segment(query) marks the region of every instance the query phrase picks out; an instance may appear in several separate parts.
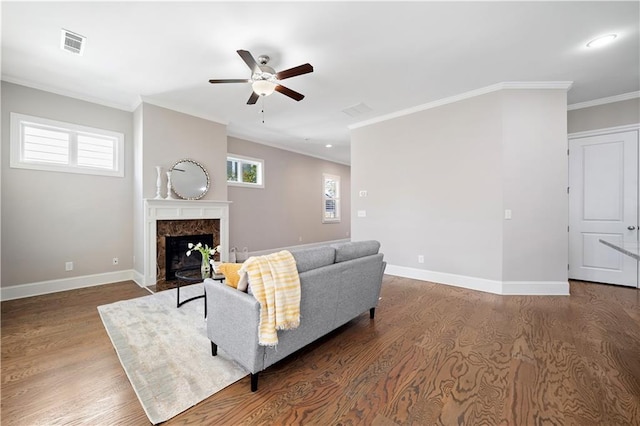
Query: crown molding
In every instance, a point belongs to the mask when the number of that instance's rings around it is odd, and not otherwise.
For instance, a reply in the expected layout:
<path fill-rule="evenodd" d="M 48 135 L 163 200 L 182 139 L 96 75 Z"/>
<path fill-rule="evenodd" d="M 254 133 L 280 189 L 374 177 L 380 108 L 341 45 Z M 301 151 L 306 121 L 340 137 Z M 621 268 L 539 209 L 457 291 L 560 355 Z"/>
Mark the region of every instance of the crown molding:
<path fill-rule="evenodd" d="M 538 90 L 569 90 L 574 82 L 570 81 L 557 81 L 539 82 L 534 81 L 530 82 L 503 82 L 477 89 L 424 104 L 402 110 L 370 119 L 365 121 L 355 123 L 348 126 L 349 129 L 354 129 L 385 121 L 403 116 L 453 103 L 494 92 L 502 90 L 529 90 L 533 89 Z"/>
<path fill-rule="evenodd" d="M 631 92 L 613 96 L 582 102 L 568 105 L 567 110 L 574 110 L 586 108 L 601 105 L 633 99 L 640 98 L 640 91 L 634 91 L 636 92 Z"/>
<path fill-rule="evenodd" d="M 305 156 L 314 158 L 333 163 L 344 165 L 351 167 L 350 163 L 341 161 L 320 155 L 307 152 L 293 148 L 291 148 L 285 145 L 280 145 L 276 143 L 262 141 L 255 138 L 237 133 L 228 129 L 227 130 L 227 136 L 246 141 L 259 144 Z"/>
<path fill-rule="evenodd" d="M 35 83 L 10 76 L 2 75 L 1 80 L 6 82 L 23 86 L 34 89 L 43 91 L 84 101 L 104 106 L 129 112 L 134 111 L 137 105 L 137 101 L 129 105 L 106 101 L 100 98 L 88 96 L 83 94 L 54 87 Z"/>
<path fill-rule="evenodd" d="M 191 116 L 218 123 L 227 126 L 229 123 L 229 121 L 221 118 L 210 115 L 202 114 L 182 107 L 178 105 L 167 102 L 160 101 L 144 96 L 140 96 L 140 104 L 144 103 L 149 104 L 181 113 Z"/>

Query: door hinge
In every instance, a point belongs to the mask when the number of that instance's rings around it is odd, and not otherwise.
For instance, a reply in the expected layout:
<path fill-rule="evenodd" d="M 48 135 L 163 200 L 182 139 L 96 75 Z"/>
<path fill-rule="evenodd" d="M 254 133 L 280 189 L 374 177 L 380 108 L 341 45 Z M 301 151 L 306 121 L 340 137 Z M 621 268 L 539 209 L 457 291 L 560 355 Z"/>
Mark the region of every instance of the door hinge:
<path fill-rule="evenodd" d="M 570 226 L 567 227 L 567 232 L 570 232 Z"/>
<path fill-rule="evenodd" d="M 571 193 L 570 192 L 570 187 L 567 187 L 567 194 Z"/>
<path fill-rule="evenodd" d="M 567 269 L 570 270 L 570 266 L 571 265 L 567 264 Z"/>
<path fill-rule="evenodd" d="M 568 150 L 567 148 L 567 154 L 569 157 L 570 152 L 569 148 Z"/>

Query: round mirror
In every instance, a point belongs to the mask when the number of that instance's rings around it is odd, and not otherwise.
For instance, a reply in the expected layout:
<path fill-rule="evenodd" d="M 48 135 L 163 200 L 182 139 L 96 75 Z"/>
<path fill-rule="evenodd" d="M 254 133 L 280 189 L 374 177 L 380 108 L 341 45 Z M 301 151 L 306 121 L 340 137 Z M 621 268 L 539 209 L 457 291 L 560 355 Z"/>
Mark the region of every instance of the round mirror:
<path fill-rule="evenodd" d="M 197 200 L 201 198 L 208 192 L 210 184 L 210 179 L 206 170 L 202 165 L 195 161 L 190 159 L 184 159 L 175 163 L 170 170 L 171 172 L 171 178 L 172 188 L 176 195 L 183 199 L 192 200 Z"/>

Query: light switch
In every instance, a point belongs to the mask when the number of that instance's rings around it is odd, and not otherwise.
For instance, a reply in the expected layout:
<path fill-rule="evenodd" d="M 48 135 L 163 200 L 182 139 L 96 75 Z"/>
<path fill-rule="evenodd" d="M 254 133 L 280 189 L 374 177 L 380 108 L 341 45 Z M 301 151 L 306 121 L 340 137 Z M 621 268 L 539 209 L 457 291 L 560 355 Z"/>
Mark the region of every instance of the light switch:
<path fill-rule="evenodd" d="M 359 197 L 367 197 L 368 193 L 367 194 L 367 190 L 360 190 L 359 193 Z"/>
<path fill-rule="evenodd" d="M 508 220 L 512 219 L 512 213 L 511 209 L 505 209 L 504 216 L 505 219 Z"/>
<path fill-rule="evenodd" d="M 366 210 L 358 210 L 357 212 L 357 216 L 360 217 L 366 217 Z"/>

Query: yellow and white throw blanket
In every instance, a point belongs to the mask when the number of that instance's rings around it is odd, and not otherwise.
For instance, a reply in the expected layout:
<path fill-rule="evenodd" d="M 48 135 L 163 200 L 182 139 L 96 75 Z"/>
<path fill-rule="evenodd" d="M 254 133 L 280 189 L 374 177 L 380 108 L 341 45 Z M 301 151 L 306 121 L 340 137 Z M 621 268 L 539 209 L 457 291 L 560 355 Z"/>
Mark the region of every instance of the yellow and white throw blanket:
<path fill-rule="evenodd" d="M 263 256 L 254 256 L 247 259 L 243 264 L 239 273 L 247 272 L 249 284 L 253 294 L 260 304 L 259 344 L 265 346 L 274 346 L 278 344 L 277 330 L 285 330 L 297 328 L 300 322 L 300 282 L 295 260 L 289 251 L 284 250 L 279 252 Z"/>

